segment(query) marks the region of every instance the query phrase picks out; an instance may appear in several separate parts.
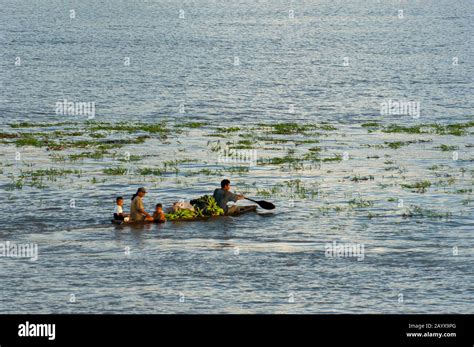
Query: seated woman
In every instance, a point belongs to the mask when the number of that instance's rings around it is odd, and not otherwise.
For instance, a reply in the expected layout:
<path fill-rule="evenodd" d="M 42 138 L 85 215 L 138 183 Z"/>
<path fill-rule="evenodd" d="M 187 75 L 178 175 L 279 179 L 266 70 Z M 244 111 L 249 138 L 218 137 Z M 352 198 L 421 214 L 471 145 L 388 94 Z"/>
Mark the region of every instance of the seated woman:
<path fill-rule="evenodd" d="M 145 221 L 153 221 L 153 217 L 149 214 L 148 214 L 144 208 L 143 202 L 143 198 L 147 192 L 145 188 L 144 187 L 140 187 L 137 191 L 137 193 L 132 196 L 131 211 L 130 218 L 131 216 L 132 221 L 136 221 L 140 222 Z"/>

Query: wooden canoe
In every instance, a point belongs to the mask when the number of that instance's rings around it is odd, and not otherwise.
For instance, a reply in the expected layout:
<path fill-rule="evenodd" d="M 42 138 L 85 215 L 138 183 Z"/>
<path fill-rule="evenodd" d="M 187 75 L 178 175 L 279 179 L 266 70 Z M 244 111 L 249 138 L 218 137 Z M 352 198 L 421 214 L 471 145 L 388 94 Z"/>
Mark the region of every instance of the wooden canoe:
<path fill-rule="evenodd" d="M 200 221 L 204 221 L 217 218 L 232 216 L 239 216 L 248 213 L 252 212 L 256 212 L 258 206 L 254 205 L 249 206 L 238 206 L 236 210 L 232 213 L 224 215 L 218 216 L 207 216 L 188 219 L 179 219 L 169 220 L 169 222 L 180 222 L 187 221 L 185 222 Z M 164 223 L 157 221 L 133 221 L 125 222 L 121 220 L 111 220 L 112 224 L 121 225 L 135 225 L 139 224 L 160 223 Z"/>

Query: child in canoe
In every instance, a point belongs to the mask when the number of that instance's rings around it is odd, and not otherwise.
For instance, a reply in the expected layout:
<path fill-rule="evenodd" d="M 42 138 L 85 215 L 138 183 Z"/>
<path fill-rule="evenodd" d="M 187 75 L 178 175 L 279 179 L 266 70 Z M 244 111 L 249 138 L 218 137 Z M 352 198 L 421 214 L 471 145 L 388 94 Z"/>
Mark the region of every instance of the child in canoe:
<path fill-rule="evenodd" d="M 117 220 L 128 221 L 130 215 L 123 212 L 123 197 L 117 197 L 116 200 L 116 205 L 114 211 L 114 219 Z"/>
<path fill-rule="evenodd" d="M 162 208 L 162 204 L 158 203 L 160 204 L 157 204 L 155 210 L 153 214 L 153 218 L 155 222 L 159 222 L 162 223 L 166 221 L 165 213 L 164 212 Z"/>

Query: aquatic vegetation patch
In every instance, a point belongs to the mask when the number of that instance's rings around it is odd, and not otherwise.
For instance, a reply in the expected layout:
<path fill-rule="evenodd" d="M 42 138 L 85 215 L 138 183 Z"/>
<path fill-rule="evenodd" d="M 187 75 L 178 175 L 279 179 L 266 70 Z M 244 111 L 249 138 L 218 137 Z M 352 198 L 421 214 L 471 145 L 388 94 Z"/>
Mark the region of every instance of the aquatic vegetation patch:
<path fill-rule="evenodd" d="M 111 168 L 107 168 L 103 169 L 103 173 L 106 175 L 112 175 L 110 176 L 117 175 L 123 175 L 127 174 L 128 170 L 126 167 L 115 167 Z"/>
<path fill-rule="evenodd" d="M 288 142 L 292 142 L 296 145 L 309 144 L 317 143 L 320 143 L 320 140 L 316 139 L 307 139 L 303 140 L 292 140 Z"/>
<path fill-rule="evenodd" d="M 431 186 L 431 182 L 427 180 L 423 181 L 422 181 L 411 184 L 402 184 L 400 185 L 404 188 L 410 189 L 415 192 L 420 193 L 424 193 L 428 187 L 429 188 Z"/>
<path fill-rule="evenodd" d="M 329 124 L 322 124 L 320 125 L 319 125 L 317 129 L 327 131 L 334 131 L 338 129 L 334 126 Z"/>
<path fill-rule="evenodd" d="M 455 184 L 456 180 L 454 177 L 451 177 L 446 180 L 441 180 L 437 181 L 434 185 L 441 186 L 445 186 L 443 187 L 449 186 Z"/>
<path fill-rule="evenodd" d="M 25 136 L 18 139 L 14 142 L 17 147 L 27 146 L 40 147 L 44 147 L 48 145 L 49 141 L 45 140 L 41 140 L 36 138 L 32 136 Z"/>
<path fill-rule="evenodd" d="M 282 164 L 294 163 L 300 160 L 292 156 L 285 156 L 283 157 L 275 157 L 267 159 L 259 159 L 258 162 L 260 164 L 283 165 Z"/>
<path fill-rule="evenodd" d="M 278 183 L 269 188 L 257 188 L 256 194 L 257 196 L 268 197 L 275 196 L 281 193 L 283 189 L 283 185 L 280 183 Z"/>
<path fill-rule="evenodd" d="M 210 134 L 206 134 L 206 136 L 210 137 L 225 138 L 230 136 L 220 133 L 208 133 Z"/>
<path fill-rule="evenodd" d="M 384 142 L 387 146 L 388 148 L 397 149 L 401 148 L 402 146 L 406 146 L 413 143 L 416 143 L 416 141 L 396 141 L 394 142 Z"/>
<path fill-rule="evenodd" d="M 402 214 L 402 217 L 406 218 L 419 217 L 424 217 L 432 219 L 437 219 L 448 218 L 452 217 L 452 213 L 450 212 L 440 212 L 423 208 L 420 206 L 415 205 L 415 206 L 410 207 L 407 211 Z"/>
<path fill-rule="evenodd" d="M 453 151 L 459 149 L 459 147 L 457 146 L 451 145 L 453 146 L 442 144 L 438 147 L 434 147 L 437 148 L 438 148 L 442 151 Z"/>
<path fill-rule="evenodd" d="M 108 134 L 101 132 L 90 132 L 89 135 L 92 138 L 106 138 Z"/>
<path fill-rule="evenodd" d="M 384 167 L 384 170 L 387 171 L 399 171 L 401 173 L 405 171 L 403 170 L 398 166 L 387 166 L 389 167 Z"/>
<path fill-rule="evenodd" d="M 219 131 L 226 133 L 228 133 L 237 132 L 241 130 L 241 128 L 239 127 L 227 127 L 225 128 L 219 128 Z"/>
<path fill-rule="evenodd" d="M 372 121 L 374 122 L 369 122 L 361 124 L 361 127 L 369 128 L 380 127 L 380 124 L 377 122 Z"/>
<path fill-rule="evenodd" d="M 11 183 L 6 186 L 6 190 L 8 191 L 15 190 L 20 190 L 22 189 L 24 184 L 23 179 L 16 179 L 13 177 L 11 177 Z"/>
<path fill-rule="evenodd" d="M 241 175 L 249 172 L 250 170 L 251 169 L 247 166 L 235 166 L 227 168 L 226 167 L 225 171 L 230 173 L 235 174 Z"/>
<path fill-rule="evenodd" d="M 80 175 L 81 171 L 79 170 L 68 169 L 52 168 L 46 168 L 48 169 L 29 170 L 25 170 L 21 169 L 18 177 L 10 176 L 12 182 L 7 188 L 8 190 L 17 189 L 22 189 L 24 185 L 40 189 L 47 187 L 44 181 L 57 181 L 58 178 L 70 175 Z"/>
<path fill-rule="evenodd" d="M 278 196 L 287 199 L 306 199 L 313 198 L 319 195 L 318 184 L 315 182 L 311 183 L 305 182 L 299 179 L 293 180 L 288 180 L 278 183 L 266 188 L 257 188 L 255 195 L 265 197 L 276 197 Z"/>
<path fill-rule="evenodd" d="M 422 130 L 422 125 L 417 125 L 409 127 L 398 125 L 393 124 L 386 127 L 384 127 L 382 131 L 386 133 L 396 133 L 417 134 L 424 134 L 429 132 L 427 132 Z"/>
<path fill-rule="evenodd" d="M 74 169 L 67 169 L 51 168 L 47 168 L 49 169 L 27 170 L 20 170 L 20 177 L 24 178 L 29 177 L 46 177 L 51 180 L 54 180 L 56 177 L 69 175 L 72 174 L 81 174 L 80 170 Z"/>
<path fill-rule="evenodd" d="M 339 155 L 337 154 L 332 157 L 327 157 L 322 159 L 321 161 L 324 162 L 338 162 L 343 160 L 343 159 L 342 155 Z"/>
<path fill-rule="evenodd" d="M 20 135 L 16 133 L 0 133 L 0 139 L 7 139 L 18 138 Z"/>
<path fill-rule="evenodd" d="M 439 124 L 420 124 L 412 126 L 404 126 L 396 124 L 393 124 L 385 126 L 379 125 L 378 123 L 372 122 L 362 124 L 362 127 L 368 128 L 369 132 L 373 132 L 375 130 L 380 130 L 385 133 L 393 133 L 416 134 L 428 134 L 447 135 L 462 136 L 468 134 L 468 129 L 474 126 L 474 121 L 463 123 L 458 123 L 445 125 Z"/>
<path fill-rule="evenodd" d="M 308 151 L 313 152 L 319 152 L 323 149 L 321 147 L 315 146 L 316 147 L 312 147 L 308 149 Z"/>
<path fill-rule="evenodd" d="M 54 162 L 58 162 L 63 163 L 67 161 L 68 160 L 68 156 L 61 154 L 56 153 L 52 153 L 50 156 L 50 159 Z"/>
<path fill-rule="evenodd" d="M 316 208 L 318 211 L 324 215 L 326 215 L 330 212 L 334 212 L 338 213 L 343 212 L 347 212 L 352 210 L 352 207 L 349 205 L 345 206 L 343 205 L 339 205 L 335 204 L 337 205 L 330 205 L 320 206 Z"/>
<path fill-rule="evenodd" d="M 471 127 L 474 127 L 474 121 L 470 121 L 472 122 L 445 125 L 437 124 L 433 124 L 429 125 L 437 135 L 447 135 L 462 136 L 467 134 L 467 129 Z"/>
<path fill-rule="evenodd" d="M 321 141 L 317 139 L 292 139 L 278 138 L 266 136 L 260 136 L 255 138 L 256 140 L 269 144 L 270 144 L 293 143 L 296 147 L 298 145 L 309 144 L 313 144 L 318 143 Z"/>
<path fill-rule="evenodd" d="M 132 133 L 140 131 L 155 134 L 159 134 L 166 137 L 170 132 L 166 124 L 162 123 L 152 123 L 122 122 L 114 123 L 100 122 L 90 121 L 86 123 L 89 131 L 97 132 L 98 131 L 112 131 L 125 132 Z"/>
<path fill-rule="evenodd" d="M 287 123 L 277 123 L 275 124 L 259 124 L 260 128 L 266 130 L 272 134 L 284 135 L 301 134 L 305 134 L 309 131 L 321 130 L 328 131 L 333 131 L 338 129 L 330 124 L 309 124 Z"/>
<path fill-rule="evenodd" d="M 275 124 L 271 126 L 272 130 L 270 132 L 274 134 L 282 134 L 286 135 L 291 134 L 297 134 L 306 132 L 306 131 L 312 129 L 307 126 L 301 125 L 300 125 L 296 123 L 284 123 L 280 124 Z"/>
<path fill-rule="evenodd" d="M 180 161 L 179 160 L 176 160 L 172 161 L 165 161 L 162 163 L 162 167 L 148 168 L 138 168 L 137 170 L 137 174 L 145 176 L 149 175 L 156 176 L 162 176 L 168 174 L 173 173 L 177 175 L 180 171 L 179 169 L 179 165 Z M 190 174 L 189 170 L 187 174 Z"/>
<path fill-rule="evenodd" d="M 89 152 L 83 152 L 69 155 L 68 158 L 71 161 L 75 161 L 87 158 L 90 159 L 102 159 L 106 155 L 110 153 L 104 150 L 97 150 L 99 151 Z"/>
<path fill-rule="evenodd" d="M 359 146 L 369 148 L 376 148 L 381 149 L 386 147 L 382 144 L 362 144 Z"/>
<path fill-rule="evenodd" d="M 468 188 L 466 189 L 459 189 L 453 192 L 455 194 L 469 194 L 473 192 L 472 188 Z"/>
<path fill-rule="evenodd" d="M 365 176 L 355 175 L 357 176 L 349 177 L 350 181 L 355 182 L 366 181 L 370 181 L 374 180 L 374 176 L 372 175 Z"/>
<path fill-rule="evenodd" d="M 313 184 L 312 183 L 311 188 L 305 186 L 305 185 L 302 180 L 298 179 L 294 179 L 296 180 L 288 180 L 283 182 L 287 189 L 287 191 L 290 195 L 290 197 L 295 197 L 295 196 L 303 199 L 306 198 L 313 198 L 319 194 L 319 190 L 318 189 L 317 184 Z"/>
<path fill-rule="evenodd" d="M 186 176 L 197 176 L 201 175 L 208 176 L 218 176 L 222 175 L 222 171 L 220 170 L 213 170 L 205 168 L 204 169 L 189 171 L 185 171 L 184 174 Z"/>
<path fill-rule="evenodd" d="M 12 128 L 43 128 L 56 127 L 68 125 L 76 125 L 79 123 L 75 122 L 66 122 L 46 123 L 37 123 L 25 122 L 22 122 L 18 123 L 10 124 L 11 129 Z"/>
<path fill-rule="evenodd" d="M 302 158 L 302 159 L 306 161 L 319 162 L 321 161 L 321 158 L 317 152 L 310 152 L 312 151 L 305 153 Z"/>
<path fill-rule="evenodd" d="M 375 204 L 371 201 L 362 199 L 363 198 L 354 198 L 348 202 L 351 207 L 356 208 L 364 208 L 373 207 L 374 205 Z"/>
<path fill-rule="evenodd" d="M 47 134 L 49 135 L 51 134 L 56 137 L 64 137 L 68 136 L 74 137 L 83 136 L 85 133 L 82 131 L 69 131 L 57 130 Z"/>
<path fill-rule="evenodd" d="M 75 140 L 65 139 L 60 136 L 53 133 L 47 134 L 46 133 L 36 134 L 22 134 L 14 140 L 14 144 L 18 147 L 26 146 L 41 147 L 45 147 L 49 150 L 56 150 L 54 151 L 63 150 L 69 148 L 90 148 L 95 147 L 102 150 L 111 149 L 130 144 L 140 144 L 144 143 L 146 139 L 151 138 L 147 135 L 141 135 L 134 138 L 100 140 L 96 139 L 85 140 L 87 139 Z M 49 138 L 54 136 L 55 140 Z"/>
<path fill-rule="evenodd" d="M 167 173 L 166 172 L 164 169 L 160 168 L 141 168 L 137 169 L 137 174 L 144 176 L 150 175 L 157 176 L 161 176 Z"/>
<path fill-rule="evenodd" d="M 201 128 L 210 124 L 206 122 L 185 122 L 183 123 L 178 123 L 174 124 L 174 128 L 191 128 L 195 129 L 197 128 Z"/>
<path fill-rule="evenodd" d="M 254 141 L 248 140 L 239 140 L 237 143 L 233 142 L 227 142 L 227 146 L 228 145 L 230 149 L 253 149 L 255 144 Z"/>
<path fill-rule="evenodd" d="M 445 167 L 447 166 L 444 165 L 433 165 L 429 167 L 428 166 L 428 170 L 434 171 L 436 170 L 440 170 L 444 168 Z"/>

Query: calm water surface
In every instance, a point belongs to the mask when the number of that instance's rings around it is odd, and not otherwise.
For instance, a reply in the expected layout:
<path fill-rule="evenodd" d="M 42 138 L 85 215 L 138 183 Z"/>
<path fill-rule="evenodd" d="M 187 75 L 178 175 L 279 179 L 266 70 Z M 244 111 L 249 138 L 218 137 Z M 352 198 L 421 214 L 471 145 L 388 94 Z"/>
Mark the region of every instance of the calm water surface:
<path fill-rule="evenodd" d="M 288 1 L 192 1 L 38 1 L 1 1 L 0 21 L 1 67 L 0 122 L 5 133 L 26 131 L 9 127 L 14 123 L 86 122 L 85 117 L 55 115 L 54 104 L 63 100 L 96 102 L 96 122 L 166 122 L 171 125 L 199 121 L 208 125 L 171 136 L 164 141 L 155 138 L 118 149 L 143 158 L 123 165 L 130 169 L 127 175 L 106 176 L 103 169 L 122 165 L 116 158 L 57 162 L 45 148 L 1 144 L 1 242 L 36 243 L 40 249 L 38 261 L 0 257 L 0 312 L 13 313 L 472 313 L 474 309 L 472 174 L 472 136 L 462 136 L 369 132 L 360 124 L 371 121 L 409 126 L 431 123 L 449 124 L 473 121 L 473 1 L 306 1 L 301 4 Z M 217 126 L 251 127 L 280 122 L 326 122 L 337 128 L 318 137 L 325 158 L 346 152 L 350 159 L 297 169 L 261 164 L 249 166 L 249 171 L 228 176 L 237 191 L 272 201 L 278 206 L 275 211 L 194 223 L 170 223 L 137 227 L 117 227 L 109 224 L 115 195 L 130 197 L 143 184 L 151 190 L 145 200 L 148 210 L 157 202 L 166 204 L 212 192 L 225 174 L 185 176 L 185 170 L 224 169 L 208 146 Z M 11 188 L 12 180 L 25 170 L 53 168 L 81 170 L 77 173 L 44 181 L 46 187 Z M 390 99 L 403 99 L 421 102 L 421 117 L 380 115 L 380 104 Z M 334 242 L 364 245 L 364 259 L 326 257 L 325 245 Z M 156 167 L 175 159 L 198 159 L 180 166 L 181 173 L 142 177 L 133 171 L 140 167 Z M 254 142 L 260 158 L 281 157 L 289 148 L 272 149 L 258 141 Z M 401 187 L 402 183 L 428 180 L 433 183 L 423 194 Z M 386 141 L 415 141 L 396 150 L 383 145 Z M 298 179 L 312 194 L 285 186 Z M 352 198 L 371 202 L 370 206 L 349 208 Z M 452 151 L 439 151 L 441 144 L 457 149 L 458 160 L 452 159 Z M 291 147 L 299 156 L 315 144 Z M 50 132 L 67 128 L 59 125 L 29 131 Z M 425 213 L 405 219 L 403 214 L 418 208 Z M 281 190 L 268 197 L 263 193 L 275 187 Z M 370 177 L 374 179 L 354 181 L 354 177 Z M 15 160 L 16 151 L 20 151 L 22 160 Z M 22 66 L 14 66 L 18 56 Z M 77 18 L 70 18 L 72 8 Z"/>

